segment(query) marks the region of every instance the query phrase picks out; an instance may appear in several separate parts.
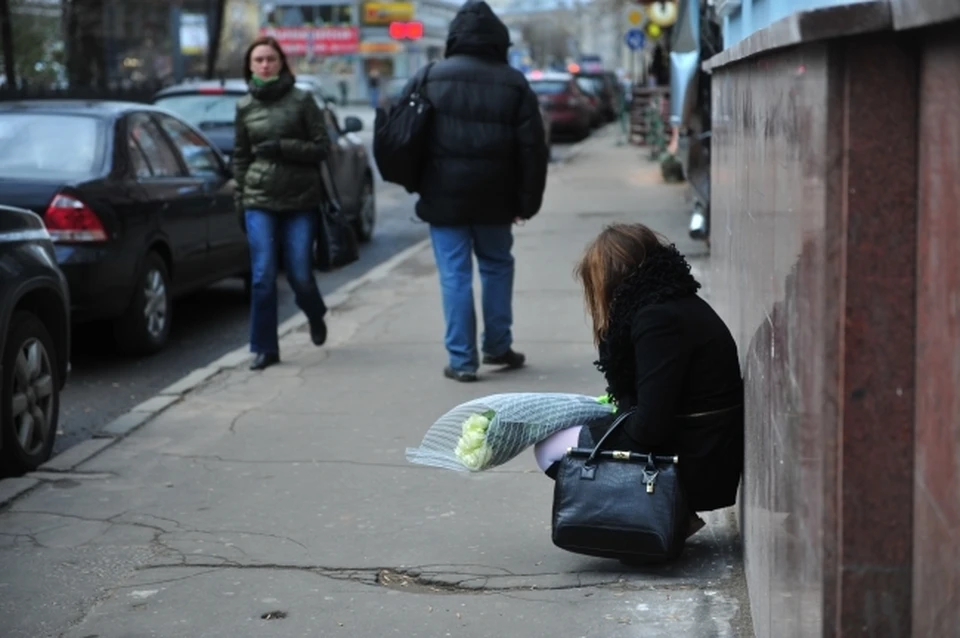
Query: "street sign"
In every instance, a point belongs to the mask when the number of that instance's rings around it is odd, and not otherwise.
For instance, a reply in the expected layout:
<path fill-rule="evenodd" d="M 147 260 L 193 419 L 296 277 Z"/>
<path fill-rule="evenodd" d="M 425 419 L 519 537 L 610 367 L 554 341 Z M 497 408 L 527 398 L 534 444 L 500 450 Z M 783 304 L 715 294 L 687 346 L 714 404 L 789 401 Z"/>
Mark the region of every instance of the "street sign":
<path fill-rule="evenodd" d="M 645 18 L 643 10 L 641 8 L 633 6 L 628 6 L 625 11 L 625 17 L 627 22 L 631 28 L 638 28 L 642 26 Z"/>
<path fill-rule="evenodd" d="M 643 31 L 639 29 L 629 29 L 625 35 L 625 44 L 632 50 L 638 50 L 643 48 L 645 41 L 645 35 Z"/>

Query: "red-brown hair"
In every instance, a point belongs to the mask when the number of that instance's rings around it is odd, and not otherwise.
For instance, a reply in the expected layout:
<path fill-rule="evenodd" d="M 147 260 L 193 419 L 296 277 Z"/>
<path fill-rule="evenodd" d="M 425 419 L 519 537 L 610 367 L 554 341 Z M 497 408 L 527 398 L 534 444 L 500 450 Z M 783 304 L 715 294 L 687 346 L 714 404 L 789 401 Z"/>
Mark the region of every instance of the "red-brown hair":
<path fill-rule="evenodd" d="M 616 288 L 641 265 L 649 254 L 668 242 L 663 237 L 643 224 L 630 224 L 618 223 L 607 226 L 586 248 L 575 269 L 575 275 L 583 286 L 585 306 L 592 320 L 594 341 L 596 345 L 604 338 L 609 326 L 610 310 Z"/>
<path fill-rule="evenodd" d="M 270 36 L 261 36 L 254 40 L 249 46 L 244 56 L 243 78 L 249 83 L 252 77 L 252 72 L 250 68 L 252 52 L 256 47 L 264 45 L 270 47 L 276 51 L 279 57 L 281 64 L 279 75 L 293 75 L 288 63 L 287 58 L 281 46 L 277 40 Z"/>

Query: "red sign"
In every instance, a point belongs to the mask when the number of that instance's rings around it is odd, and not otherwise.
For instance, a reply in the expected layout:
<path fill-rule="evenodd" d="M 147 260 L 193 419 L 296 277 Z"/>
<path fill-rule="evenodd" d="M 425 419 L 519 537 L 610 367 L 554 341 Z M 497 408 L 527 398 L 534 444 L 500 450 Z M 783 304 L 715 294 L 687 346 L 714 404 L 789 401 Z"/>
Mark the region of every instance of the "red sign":
<path fill-rule="evenodd" d="M 422 38 L 424 33 L 424 28 L 422 22 L 415 21 L 413 22 L 392 22 L 389 26 L 389 34 L 391 38 L 399 40 L 407 39 L 410 40 L 418 40 Z"/>
<path fill-rule="evenodd" d="M 274 37 L 279 43 L 287 55 L 296 56 L 306 55 L 308 51 L 316 55 L 354 54 L 358 52 L 360 40 L 358 27 L 350 26 L 330 26 L 326 27 L 287 27 L 279 28 L 267 27 L 260 30 L 260 35 Z"/>

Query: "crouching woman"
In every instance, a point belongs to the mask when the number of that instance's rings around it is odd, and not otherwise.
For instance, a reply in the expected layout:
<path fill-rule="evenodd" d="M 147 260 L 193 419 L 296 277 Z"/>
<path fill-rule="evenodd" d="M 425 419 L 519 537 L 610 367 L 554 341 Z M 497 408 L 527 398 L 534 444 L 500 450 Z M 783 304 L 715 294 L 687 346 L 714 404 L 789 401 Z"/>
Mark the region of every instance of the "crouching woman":
<path fill-rule="evenodd" d="M 696 281 L 684 256 L 649 228 L 640 224 L 615 224 L 604 229 L 587 248 L 576 270 L 593 325 L 593 337 L 600 353 L 596 365 L 605 377 L 608 392 L 619 411 L 634 411 L 603 448 L 680 456 L 680 479 L 690 507 L 688 537 L 705 525 L 696 513 L 734 505 L 743 466 L 744 425 L 743 400 L 744 392 L 736 344 L 727 326 L 710 305 L 697 294 L 700 284 Z M 568 446 L 594 447 L 612 423 L 612 419 L 559 432 L 536 446 L 535 453 L 540 467 L 555 479 L 558 463 Z"/>

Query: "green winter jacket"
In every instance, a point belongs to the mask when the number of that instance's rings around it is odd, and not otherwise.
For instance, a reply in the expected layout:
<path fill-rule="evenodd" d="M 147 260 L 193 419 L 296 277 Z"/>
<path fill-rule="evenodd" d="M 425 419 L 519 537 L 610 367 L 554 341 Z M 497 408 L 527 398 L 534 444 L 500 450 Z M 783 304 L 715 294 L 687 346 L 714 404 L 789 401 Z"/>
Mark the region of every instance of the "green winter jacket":
<path fill-rule="evenodd" d="M 237 210 L 260 209 L 272 212 L 290 212 L 316 210 L 327 199 L 320 172 L 321 163 L 328 155 L 330 143 L 322 112 L 312 96 L 294 86 L 294 77 L 285 74 L 276 80 L 261 86 L 251 83 L 249 93 L 237 102 L 235 145 L 233 159 Z M 257 146 L 277 142 L 272 149 Z"/>

